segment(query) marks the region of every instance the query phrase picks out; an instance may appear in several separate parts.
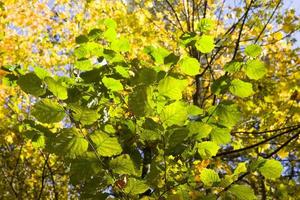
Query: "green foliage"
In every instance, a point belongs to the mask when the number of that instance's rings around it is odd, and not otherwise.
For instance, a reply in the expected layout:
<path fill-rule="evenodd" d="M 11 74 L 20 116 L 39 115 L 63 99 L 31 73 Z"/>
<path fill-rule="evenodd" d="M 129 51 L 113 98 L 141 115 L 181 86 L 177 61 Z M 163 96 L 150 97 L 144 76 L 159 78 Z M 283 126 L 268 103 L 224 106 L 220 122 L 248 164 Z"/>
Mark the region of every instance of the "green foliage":
<path fill-rule="evenodd" d="M 200 179 L 204 184 L 206 186 L 211 186 L 216 183 L 220 182 L 220 179 L 218 173 L 217 174 L 214 170 L 210 169 L 203 169 L 201 172 Z"/>
<path fill-rule="evenodd" d="M 195 46 L 197 49 L 198 50 L 203 53 L 209 53 L 213 50 L 215 46 L 214 42 L 214 38 L 212 36 L 208 35 L 202 35 L 196 42 Z"/>
<path fill-rule="evenodd" d="M 118 91 L 123 90 L 123 86 L 120 81 L 113 78 L 105 77 L 102 80 L 102 81 L 106 88 L 112 91 Z"/>
<path fill-rule="evenodd" d="M 208 159 L 216 155 L 218 151 L 220 148 L 215 142 L 209 141 L 204 141 L 206 142 L 202 142 L 197 145 L 199 155 L 200 155 L 202 159 Z"/>
<path fill-rule="evenodd" d="M 65 116 L 65 111 L 63 107 L 61 105 L 54 101 L 49 99 L 43 99 L 35 104 L 33 107 L 32 114 L 37 120 L 43 123 L 54 123 L 62 121 Z"/>
<path fill-rule="evenodd" d="M 186 88 L 188 83 L 187 80 L 183 80 L 177 79 L 173 77 L 169 76 L 167 76 L 159 82 L 158 89 L 158 90 L 160 94 L 170 98 L 171 99 L 178 100 L 182 98 L 182 93 L 185 88 Z"/>
<path fill-rule="evenodd" d="M 176 102 L 170 104 L 164 107 L 160 115 L 161 121 L 167 126 L 177 125 L 182 126 L 185 122 L 187 119 L 187 111 L 186 107 L 184 103 L 180 101 L 176 101 Z"/>
<path fill-rule="evenodd" d="M 252 84 L 250 83 L 248 83 L 238 79 L 233 79 L 235 80 L 232 80 L 229 88 L 230 92 L 235 95 L 243 98 L 251 96 L 254 92 L 252 88 Z"/>
<path fill-rule="evenodd" d="M 182 34 L 180 43 L 186 48 L 184 53 L 176 50 L 176 54 L 165 48 L 154 45 L 146 47 L 143 53 L 147 53 L 152 59 L 133 58 L 129 55 L 133 49 L 132 45 L 126 37 L 117 35 L 117 23 L 112 19 L 101 20 L 101 24 L 105 29 L 93 29 L 88 34 L 75 37 L 76 45 L 74 51 L 74 69 L 69 76 L 57 77 L 37 66 L 33 72 L 25 74 L 14 72 L 19 86 L 26 93 L 40 98 L 30 111 L 29 117 L 24 120 L 24 125 L 18 127 L 31 142 L 33 147 L 56 155 L 64 160 L 65 165 L 69 167 L 72 184 L 85 188 L 80 197 L 106 198 L 107 194 L 98 191 L 105 191 L 109 189 L 115 198 L 137 199 L 150 192 L 154 199 L 190 199 L 193 194 L 193 199 L 216 199 L 223 196 L 229 199 L 256 199 L 254 192 L 249 186 L 236 184 L 241 175 L 257 171 L 267 179 L 280 178 L 283 168 L 279 161 L 262 159 L 252 162 L 245 161 L 244 155 L 240 157 L 243 162 L 236 161 L 231 164 L 225 163 L 219 156 L 233 153 L 237 149 L 246 150 L 233 130 L 240 126 L 251 129 L 251 120 L 246 121 L 244 113 L 254 107 L 241 108 L 242 103 L 253 105 L 251 96 L 255 93 L 256 84 L 254 80 L 262 79 L 268 71 L 263 62 L 257 59 L 263 49 L 257 45 L 250 45 L 244 50 L 248 60 L 234 59 L 223 66 L 216 64 L 222 72 L 215 77 L 212 71 L 210 75 L 206 74 L 212 66 L 208 64 L 202 71 L 201 64 L 210 58 L 205 54 L 213 52 L 215 45 L 214 37 L 208 34 L 215 28 L 214 21 L 205 18 L 200 20 L 196 32 Z M 205 197 L 200 187 L 215 193 Z M 93 64 L 96 59 L 107 64 Z M 244 81 L 247 77 L 251 79 L 251 83 Z M 37 120 L 32 122 L 31 115 Z M 58 125 L 52 123 L 63 122 Z M 193 55 L 194 50 L 198 56 Z"/>
<path fill-rule="evenodd" d="M 121 154 L 122 150 L 122 148 L 116 137 L 111 137 L 105 133 L 96 132 L 89 136 L 95 145 L 99 154 L 99 155 L 104 156 L 110 157 L 112 156 Z"/>
<path fill-rule="evenodd" d="M 48 90 L 52 92 L 54 96 L 56 96 L 58 99 L 63 100 L 67 99 L 68 98 L 67 89 L 67 88 L 62 85 L 62 84 L 50 77 L 46 77 L 45 80 L 45 81 L 47 85 Z"/>
<path fill-rule="evenodd" d="M 275 179 L 280 177 L 283 170 L 283 167 L 279 161 L 272 159 L 268 160 L 266 160 L 261 167 L 258 168 L 258 169 L 265 178 L 270 179 Z"/>
<path fill-rule="evenodd" d="M 267 73 L 267 69 L 265 67 L 264 63 L 262 61 L 258 60 L 248 60 L 245 67 L 245 72 L 247 76 L 251 79 L 257 80 L 263 78 L 266 73 Z"/>
<path fill-rule="evenodd" d="M 188 75 L 193 76 L 199 73 L 200 69 L 200 64 L 197 59 L 189 57 L 184 57 L 179 61 L 179 65 L 180 67 L 182 72 Z"/>
<path fill-rule="evenodd" d="M 259 45 L 255 44 L 253 44 L 248 46 L 247 46 L 245 50 L 245 54 L 251 57 L 256 57 L 260 55 L 262 51 L 262 49 Z"/>
<path fill-rule="evenodd" d="M 46 91 L 44 87 L 43 86 L 42 82 L 38 76 L 34 73 L 30 73 L 20 76 L 17 82 L 17 83 L 23 91 L 29 94 L 31 94 L 35 96 L 40 96 L 44 94 L 45 94 Z"/>
<path fill-rule="evenodd" d="M 229 193 L 237 199 L 240 200 L 252 200 L 257 199 L 257 198 L 254 193 L 251 187 L 244 185 L 233 185 L 228 191 Z"/>

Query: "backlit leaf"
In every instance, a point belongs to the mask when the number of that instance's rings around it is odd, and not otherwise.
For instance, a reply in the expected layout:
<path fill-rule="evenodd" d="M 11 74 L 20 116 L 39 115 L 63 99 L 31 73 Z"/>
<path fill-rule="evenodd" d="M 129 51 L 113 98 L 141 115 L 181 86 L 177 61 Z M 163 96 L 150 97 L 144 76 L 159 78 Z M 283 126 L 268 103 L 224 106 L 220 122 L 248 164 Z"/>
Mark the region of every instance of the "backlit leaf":
<path fill-rule="evenodd" d="M 62 120 L 65 116 L 65 111 L 63 107 L 54 101 L 50 99 L 43 99 L 35 104 L 33 107 L 32 114 L 37 120 L 43 123 L 53 123 L 62 121 Z"/>

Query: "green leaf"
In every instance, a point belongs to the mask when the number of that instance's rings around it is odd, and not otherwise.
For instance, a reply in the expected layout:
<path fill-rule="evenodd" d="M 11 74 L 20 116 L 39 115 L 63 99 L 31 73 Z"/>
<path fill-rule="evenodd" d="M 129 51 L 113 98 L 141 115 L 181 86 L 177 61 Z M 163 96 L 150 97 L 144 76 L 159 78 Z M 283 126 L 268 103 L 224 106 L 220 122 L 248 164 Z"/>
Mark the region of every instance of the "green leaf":
<path fill-rule="evenodd" d="M 84 47 L 86 46 L 82 45 L 80 46 L 76 48 L 75 47 L 74 54 L 76 57 L 76 58 L 81 59 L 87 57 L 87 56 L 89 53 L 89 51 Z"/>
<path fill-rule="evenodd" d="M 116 21 L 110 18 L 106 18 L 108 19 L 105 19 L 103 23 L 104 23 L 104 24 L 107 28 L 111 28 L 116 29 L 117 28 L 117 24 Z"/>
<path fill-rule="evenodd" d="M 240 62 L 232 61 L 234 62 L 230 62 L 226 64 L 225 64 L 224 69 L 226 72 L 235 73 L 233 72 L 238 72 L 241 68 L 243 64 L 244 63 Z"/>
<path fill-rule="evenodd" d="M 231 186 L 228 190 L 228 191 L 231 195 L 235 196 L 237 200 L 253 200 L 258 198 L 256 197 L 252 188 L 248 186 L 244 185 L 235 185 Z"/>
<path fill-rule="evenodd" d="M 112 91 L 118 91 L 123 90 L 123 86 L 120 81 L 121 80 L 117 80 L 113 78 L 106 77 L 105 76 L 102 80 L 103 83 L 106 88 Z"/>
<path fill-rule="evenodd" d="M 79 59 L 81 60 L 77 60 L 74 65 L 75 68 L 80 70 L 85 71 L 92 70 L 93 68 L 93 66 L 90 60 L 88 59 Z"/>
<path fill-rule="evenodd" d="M 206 168 L 202 170 L 201 169 L 200 179 L 204 184 L 206 186 L 211 186 L 215 183 L 221 182 L 220 181 L 220 179 L 218 173 L 217 174 L 214 170 L 210 169 L 206 169 Z"/>
<path fill-rule="evenodd" d="M 197 74 L 201 72 L 199 72 L 200 70 L 200 64 L 197 59 L 186 56 L 187 57 L 184 57 L 180 60 L 178 64 L 179 64 L 181 71 L 186 74 L 191 76 L 195 76 Z"/>
<path fill-rule="evenodd" d="M 161 121 L 167 126 L 177 125 L 181 126 L 184 125 L 184 124 L 187 119 L 188 114 L 187 111 L 186 106 L 183 102 L 177 101 L 175 102 L 170 104 L 164 107 L 160 115 Z"/>
<path fill-rule="evenodd" d="M 258 171 L 260 171 L 263 176 L 268 179 L 275 179 L 280 177 L 283 170 L 283 167 L 279 161 L 273 159 L 269 159 L 271 160 L 267 160 L 261 167 L 259 167 Z"/>
<path fill-rule="evenodd" d="M 43 99 L 35 104 L 31 113 L 37 120 L 43 123 L 53 123 L 60 122 L 65 116 L 65 112 L 63 107 L 54 101 L 50 99 Z"/>
<path fill-rule="evenodd" d="M 233 79 L 235 80 L 232 80 L 229 88 L 230 92 L 234 95 L 243 98 L 248 97 L 252 95 L 253 95 L 254 92 L 252 88 L 252 84 L 238 79 Z"/>
<path fill-rule="evenodd" d="M 121 75 L 121 76 L 125 78 L 129 78 L 130 76 L 128 68 L 122 67 L 124 66 L 117 65 L 115 68 L 116 72 Z"/>
<path fill-rule="evenodd" d="M 79 122 L 84 125 L 90 125 L 97 121 L 99 117 L 98 111 L 96 110 L 90 109 L 83 107 L 75 105 L 71 105 L 69 106 L 72 111 L 72 115 L 74 119 L 75 120 Z"/>
<path fill-rule="evenodd" d="M 129 194 L 134 195 L 142 194 L 143 193 L 149 189 L 149 187 L 144 181 L 133 178 L 129 178 L 126 186 L 124 189 L 125 193 Z"/>
<path fill-rule="evenodd" d="M 187 109 L 189 115 L 195 116 L 200 115 L 204 113 L 203 109 L 202 109 L 199 107 L 195 105 L 189 105 Z"/>
<path fill-rule="evenodd" d="M 135 88 L 133 94 L 132 92 L 129 96 L 128 105 L 131 111 L 137 116 L 145 116 L 151 113 L 155 105 L 152 99 L 153 95 L 153 91 L 152 87 L 148 86 L 149 87 L 144 86 L 140 86 L 136 88 Z"/>
<path fill-rule="evenodd" d="M 221 76 L 220 78 L 216 79 L 213 83 L 211 87 L 212 92 L 217 95 L 220 94 L 225 94 L 223 93 L 227 92 L 229 86 L 228 81 L 229 83 L 229 78 L 226 76 Z"/>
<path fill-rule="evenodd" d="M 245 54 L 251 57 L 256 57 L 260 55 L 262 51 L 262 49 L 259 45 L 255 44 L 253 44 L 248 46 L 247 46 L 245 50 Z"/>
<path fill-rule="evenodd" d="M 46 91 L 44 87 L 43 89 L 43 85 L 41 80 L 36 74 L 32 73 L 30 73 L 20 76 L 17 82 L 17 83 L 23 91 L 29 94 L 31 94 L 35 96 L 40 96 L 44 94 L 45 94 Z"/>
<path fill-rule="evenodd" d="M 191 121 L 193 122 L 189 122 L 188 127 L 191 135 L 195 135 L 195 139 L 199 141 L 203 138 L 208 137 L 209 133 L 211 132 L 212 128 L 210 125 L 203 122 L 195 122 Z"/>
<path fill-rule="evenodd" d="M 150 55 L 155 62 L 155 63 L 160 65 L 164 64 L 165 57 L 166 58 L 170 53 L 167 49 L 160 47 L 150 46 L 146 46 L 148 47 L 145 47 L 144 51 L 149 55 Z"/>
<path fill-rule="evenodd" d="M 213 20 L 205 18 L 202 18 L 197 25 L 197 28 L 202 32 L 206 32 L 214 29 L 215 28 L 215 24 Z"/>
<path fill-rule="evenodd" d="M 133 175 L 137 175 L 137 174 L 134 163 L 128 154 L 123 154 L 113 159 L 109 162 L 110 170 L 111 168 L 113 172 L 117 174 L 124 174 Z"/>
<path fill-rule="evenodd" d="M 46 76 L 45 81 L 48 87 L 48 90 L 52 92 L 54 96 L 56 96 L 58 99 L 63 100 L 67 99 L 68 97 L 67 88 L 61 85 L 62 84 L 56 81 L 52 78 L 51 77 L 47 77 Z"/>
<path fill-rule="evenodd" d="M 83 136 L 79 134 L 75 128 L 67 128 L 61 130 L 56 138 L 52 141 L 52 145 L 54 150 L 57 154 L 71 158 L 75 158 L 82 155 L 86 153 L 88 148 L 88 142 Z"/>
<path fill-rule="evenodd" d="M 37 76 L 42 80 L 46 78 L 46 77 L 50 77 L 51 75 L 46 69 L 39 67 L 34 67 L 34 71 Z"/>
<path fill-rule="evenodd" d="M 111 42 L 117 39 L 117 33 L 115 29 L 116 28 L 108 28 L 103 34 L 103 36 L 106 40 Z"/>
<path fill-rule="evenodd" d="M 24 134 L 27 138 L 31 140 L 32 144 L 33 147 L 36 148 L 44 148 L 45 146 L 45 138 L 44 134 L 38 131 L 33 130 L 31 131 L 26 131 Z"/>
<path fill-rule="evenodd" d="M 220 148 L 216 143 L 209 141 L 204 141 L 206 142 L 202 142 L 197 145 L 199 155 L 200 155 L 202 159 L 208 159 L 216 155 L 218 151 Z"/>
<path fill-rule="evenodd" d="M 233 175 L 237 177 L 242 173 L 247 172 L 247 167 L 245 162 L 241 163 L 240 162 L 234 171 L 234 174 Z"/>
<path fill-rule="evenodd" d="M 267 72 L 267 70 L 263 62 L 259 60 L 248 60 L 246 64 L 245 71 L 246 75 L 251 79 L 257 80 L 262 78 L 263 77 L 264 77 Z"/>
<path fill-rule="evenodd" d="M 197 49 L 198 50 L 202 53 L 209 53 L 213 50 L 215 46 L 214 42 L 214 38 L 212 36 L 206 35 L 202 35 L 196 42 L 195 46 Z"/>
<path fill-rule="evenodd" d="M 130 47 L 129 42 L 128 40 L 124 38 L 120 38 L 120 39 L 113 40 L 111 44 L 111 49 L 117 52 L 125 52 L 129 51 Z"/>
<path fill-rule="evenodd" d="M 219 145 L 223 145 L 229 143 L 231 140 L 230 130 L 226 128 L 224 128 L 214 127 L 210 134 L 211 136 L 212 141 Z"/>
<path fill-rule="evenodd" d="M 237 105 L 227 101 L 220 103 L 217 107 L 215 111 L 215 113 L 218 119 L 218 123 L 229 128 L 231 128 L 235 125 L 236 125 L 239 120 L 240 120 L 241 114 L 239 110 Z"/>
<path fill-rule="evenodd" d="M 75 42 L 78 44 L 85 43 L 89 41 L 88 37 L 85 35 L 80 35 L 75 38 Z"/>
<path fill-rule="evenodd" d="M 184 89 L 186 89 L 188 82 L 187 80 L 182 80 L 174 78 L 170 76 L 167 76 L 159 82 L 158 89 L 159 93 L 170 98 L 171 99 L 178 100 L 182 98 L 182 93 Z"/>
<path fill-rule="evenodd" d="M 91 140 L 94 142 L 97 148 L 97 152 L 102 156 L 110 157 L 112 156 L 121 154 L 122 150 L 122 148 L 117 138 L 115 137 L 111 137 L 105 133 L 95 132 L 94 133 L 90 135 Z"/>

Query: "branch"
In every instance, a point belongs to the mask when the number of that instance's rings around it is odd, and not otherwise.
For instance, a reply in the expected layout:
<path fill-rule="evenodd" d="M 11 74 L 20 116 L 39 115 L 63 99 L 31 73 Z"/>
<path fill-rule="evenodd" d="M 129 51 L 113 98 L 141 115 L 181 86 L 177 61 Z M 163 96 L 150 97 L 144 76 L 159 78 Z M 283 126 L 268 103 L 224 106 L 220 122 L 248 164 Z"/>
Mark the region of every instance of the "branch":
<path fill-rule="evenodd" d="M 270 22 L 274 15 L 277 10 L 278 9 L 281 2 L 281 0 L 279 0 L 277 4 L 270 17 L 264 26 L 262 30 L 257 37 L 254 43 L 254 44 L 257 43 L 257 42 L 265 30 L 267 26 Z"/>
<path fill-rule="evenodd" d="M 44 189 L 44 182 L 46 177 L 45 174 L 46 166 L 49 158 L 49 154 L 45 159 L 45 160 L 42 173 L 41 188 L 37 199 L 39 199 L 37 200 L 41 199 L 42 194 Z"/>
<path fill-rule="evenodd" d="M 223 156 L 231 154 L 237 153 L 251 149 L 263 144 L 267 142 L 283 135 L 287 133 L 289 133 L 293 131 L 298 129 L 300 127 L 295 127 L 297 128 L 290 129 L 281 133 L 275 135 L 262 141 L 252 145 L 242 148 L 230 151 L 227 151 L 219 153 L 215 156 L 214 157 L 214 158 Z"/>
<path fill-rule="evenodd" d="M 252 132 L 248 131 L 240 131 L 230 132 L 233 134 L 244 134 L 242 133 L 251 134 L 260 134 L 272 132 L 275 132 L 283 130 L 298 127 L 296 128 L 300 128 L 300 124 L 296 124 L 298 125 L 295 125 L 287 127 L 276 129 L 263 131 L 257 132 L 259 131 L 250 131 Z"/>
<path fill-rule="evenodd" d="M 170 2 L 168 1 L 170 0 L 165 0 L 167 4 L 168 4 L 172 11 L 179 25 L 181 30 L 183 31 L 181 32 L 185 32 L 183 28 L 179 18 L 174 8 Z"/>
<path fill-rule="evenodd" d="M 244 26 L 245 23 L 250 9 L 254 0 L 251 0 L 249 5 L 245 13 L 245 15 L 242 22 L 240 30 L 238 35 L 238 39 L 237 39 L 235 47 L 233 56 L 231 60 L 234 60 L 237 54 L 239 47 L 241 37 Z"/>
<path fill-rule="evenodd" d="M 297 138 L 298 138 L 298 137 L 300 133 L 300 132 L 297 133 L 290 138 L 278 148 L 268 155 L 263 158 L 269 158 L 276 154 L 278 152 L 283 148 L 288 145 L 291 141 Z"/>

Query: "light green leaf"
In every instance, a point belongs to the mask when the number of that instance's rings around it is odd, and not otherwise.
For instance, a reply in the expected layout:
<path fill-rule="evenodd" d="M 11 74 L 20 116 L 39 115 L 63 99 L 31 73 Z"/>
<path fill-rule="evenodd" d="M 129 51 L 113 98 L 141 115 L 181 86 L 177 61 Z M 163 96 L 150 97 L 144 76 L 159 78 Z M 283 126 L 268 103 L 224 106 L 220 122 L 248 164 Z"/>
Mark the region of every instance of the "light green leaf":
<path fill-rule="evenodd" d="M 195 46 L 197 49 L 198 50 L 202 53 L 209 53 L 213 50 L 215 46 L 214 42 L 214 38 L 212 36 L 206 35 L 202 35 L 196 42 Z"/>
<path fill-rule="evenodd" d="M 102 80 L 103 83 L 106 88 L 112 91 L 118 91 L 123 90 L 123 86 L 120 81 L 121 80 L 117 80 L 113 78 L 106 77 L 105 76 Z"/>
<path fill-rule="evenodd" d="M 279 161 L 273 159 L 269 159 L 271 160 L 267 160 L 261 167 L 259 167 L 258 171 L 260 171 L 263 176 L 268 179 L 275 179 L 280 177 L 283 170 L 283 167 Z"/>
<path fill-rule="evenodd" d="M 145 47 L 144 51 L 149 55 L 150 55 L 155 62 L 157 64 L 161 65 L 165 63 L 164 61 L 165 59 L 170 53 L 168 50 L 162 47 L 148 46 L 146 47 Z"/>
<path fill-rule="evenodd" d="M 111 44 L 111 49 L 118 52 L 125 52 L 129 51 L 130 47 L 129 41 L 128 40 L 124 38 L 120 38 L 120 39 L 113 40 Z"/>
<path fill-rule="evenodd" d="M 137 175 L 137 174 L 134 163 L 133 162 L 128 154 L 123 154 L 111 160 L 109 164 L 110 168 L 111 169 L 112 169 L 114 173 L 119 174 Z"/>
<path fill-rule="evenodd" d="M 235 62 L 230 62 L 226 64 L 225 63 L 224 70 L 227 72 L 233 73 L 236 72 L 240 70 L 243 64 L 242 62 L 238 62 L 234 61 Z"/>
<path fill-rule="evenodd" d="M 149 187 L 144 181 L 133 178 L 129 178 L 126 186 L 124 189 L 125 193 L 129 194 L 134 195 L 142 194 L 143 193 L 149 189 Z"/>
<path fill-rule="evenodd" d="M 218 173 L 217 174 L 214 170 L 210 169 L 206 169 L 206 168 L 202 170 L 201 169 L 200 179 L 204 184 L 206 186 L 211 186 L 215 183 L 221 182 L 220 181 L 220 179 Z"/>
<path fill-rule="evenodd" d="M 99 117 L 97 110 L 90 109 L 75 105 L 71 105 L 69 106 L 73 112 L 72 113 L 73 118 L 77 121 L 84 125 L 90 125 L 97 121 Z"/>
<path fill-rule="evenodd" d="M 117 33 L 115 29 L 116 28 L 109 28 L 103 33 L 103 37 L 108 41 L 111 42 L 117 39 Z"/>
<path fill-rule="evenodd" d="M 92 134 L 91 133 L 90 137 L 93 142 L 96 146 L 97 148 L 97 152 L 102 156 L 110 157 L 112 156 L 121 154 L 122 150 L 122 148 L 117 138 L 115 137 L 111 137 L 105 133 L 96 132 Z"/>
<path fill-rule="evenodd" d="M 241 163 L 240 162 L 234 171 L 234 174 L 233 175 L 237 177 L 242 173 L 247 172 L 247 167 L 245 162 Z"/>
<path fill-rule="evenodd" d="M 178 100 L 182 98 L 182 93 L 185 88 L 186 90 L 187 84 L 188 86 L 188 81 L 184 79 L 184 80 L 177 79 L 170 76 L 167 76 L 159 82 L 158 89 L 159 93 L 170 98 L 171 99 Z"/>
<path fill-rule="evenodd" d="M 61 130 L 56 138 L 52 142 L 52 146 L 55 152 L 60 155 L 72 158 L 75 158 L 82 155 L 87 152 L 88 146 L 88 141 L 80 134 L 79 134 L 75 128 L 67 128 Z"/>
<path fill-rule="evenodd" d="M 105 19 L 103 23 L 104 23 L 104 24 L 107 28 L 111 28 L 116 29 L 117 28 L 117 24 L 116 21 L 110 18 L 106 18 L 108 19 Z"/>
<path fill-rule="evenodd" d="M 51 75 L 46 69 L 39 67 L 34 67 L 34 71 L 37 76 L 42 80 L 47 77 L 50 77 Z"/>
<path fill-rule="evenodd" d="M 43 85 L 41 80 L 36 74 L 32 73 L 30 73 L 20 76 L 17 82 L 17 83 L 23 91 L 29 94 L 31 94 L 35 96 L 40 96 L 44 94 L 45 94 L 46 91 L 44 87 L 43 89 Z"/>
<path fill-rule="evenodd" d="M 229 88 L 230 92 L 234 95 L 243 98 L 251 96 L 254 92 L 252 88 L 252 84 L 238 79 L 233 79 L 235 80 L 232 80 Z"/>
<path fill-rule="evenodd" d="M 189 115 L 196 116 L 196 115 L 200 115 L 204 113 L 203 108 L 202 110 L 199 106 L 193 105 L 189 105 L 187 109 Z"/>
<path fill-rule="evenodd" d="M 205 18 L 202 18 L 197 25 L 197 28 L 202 32 L 206 32 L 214 29 L 215 28 L 215 24 L 213 20 Z"/>
<path fill-rule="evenodd" d="M 79 59 L 81 60 L 77 60 L 74 65 L 75 68 L 80 70 L 85 71 L 92 70 L 93 68 L 93 66 L 90 60 L 88 59 Z"/>
<path fill-rule="evenodd" d="M 224 128 L 214 127 L 210 134 L 211 136 L 212 141 L 219 145 L 221 145 L 229 143 L 231 140 L 230 130 L 226 128 Z"/>
<path fill-rule="evenodd" d="M 262 78 L 267 73 L 267 69 L 265 67 L 264 63 L 262 61 L 258 60 L 248 60 L 246 64 L 245 71 L 246 75 L 251 79 L 257 80 Z"/>
<path fill-rule="evenodd" d="M 125 78 L 129 78 L 130 76 L 128 68 L 122 67 L 124 66 L 117 65 L 115 68 L 116 72 L 121 75 L 121 76 Z"/>
<path fill-rule="evenodd" d="M 65 112 L 63 107 L 54 101 L 50 99 L 43 99 L 35 104 L 31 113 L 37 120 L 43 123 L 53 123 L 60 122 L 65 116 Z"/>
<path fill-rule="evenodd" d="M 211 132 L 212 128 L 210 125 L 203 122 L 195 122 L 191 121 L 193 122 L 189 122 L 188 126 L 190 134 L 193 135 L 197 134 L 196 135 L 195 138 L 200 141 L 203 138 L 208 137 L 209 133 Z"/>
<path fill-rule="evenodd" d="M 187 57 L 184 57 L 180 60 L 178 64 L 179 64 L 181 71 L 186 74 L 191 76 L 195 76 L 196 74 L 200 73 L 200 64 L 197 59 L 186 56 Z"/>
<path fill-rule="evenodd" d="M 174 102 L 164 107 L 160 115 L 161 121 L 167 126 L 177 125 L 181 126 L 184 125 L 184 124 L 187 119 L 188 114 L 187 111 L 186 107 L 184 103 L 179 101 Z"/>
<path fill-rule="evenodd" d="M 45 81 L 48 87 L 48 90 L 52 92 L 54 96 L 56 96 L 58 99 L 63 100 L 67 99 L 68 97 L 67 88 L 63 86 L 62 85 L 62 84 L 56 81 L 52 78 L 51 77 L 47 77 L 46 76 Z"/>
<path fill-rule="evenodd" d="M 89 52 L 85 47 L 84 45 L 80 45 L 79 47 L 75 48 L 74 53 L 74 54 L 76 57 L 76 58 L 80 59 L 84 58 L 88 56 Z"/>
<path fill-rule="evenodd" d="M 202 159 L 208 159 L 216 155 L 218 151 L 220 148 L 216 143 L 209 141 L 204 141 L 206 142 L 202 142 L 197 145 L 199 155 L 200 155 Z"/>
<path fill-rule="evenodd" d="M 254 200 L 258 198 L 256 197 L 252 188 L 246 185 L 234 185 L 232 186 L 228 189 L 228 191 L 231 195 L 235 196 L 237 200 Z"/>
<path fill-rule="evenodd" d="M 227 101 L 225 102 L 223 102 L 218 105 L 215 111 L 215 113 L 218 119 L 218 123 L 229 128 L 230 128 L 237 124 L 238 121 L 240 120 L 241 114 L 239 110 L 237 105 Z"/>
<path fill-rule="evenodd" d="M 255 44 L 250 44 L 252 45 L 247 46 L 245 50 L 245 54 L 251 57 L 256 57 L 261 54 L 262 50 L 262 49 L 259 45 Z"/>

